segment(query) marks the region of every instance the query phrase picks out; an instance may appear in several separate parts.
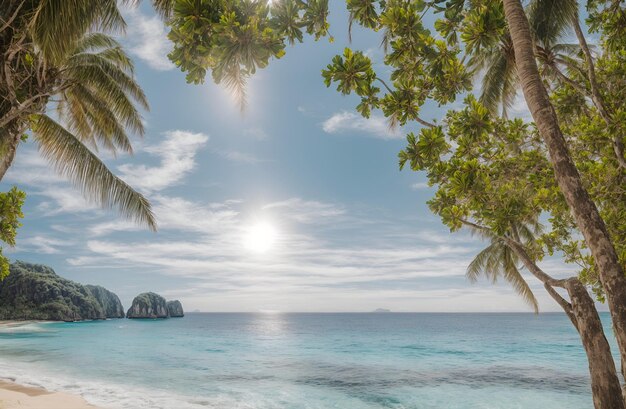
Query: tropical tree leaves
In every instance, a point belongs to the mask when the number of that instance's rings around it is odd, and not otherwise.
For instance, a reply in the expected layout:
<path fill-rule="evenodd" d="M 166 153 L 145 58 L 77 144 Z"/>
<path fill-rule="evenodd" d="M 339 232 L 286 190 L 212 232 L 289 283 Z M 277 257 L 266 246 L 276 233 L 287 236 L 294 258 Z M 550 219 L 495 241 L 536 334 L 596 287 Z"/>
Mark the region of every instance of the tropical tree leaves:
<path fill-rule="evenodd" d="M 151 230 L 156 230 L 156 223 L 148 201 L 145 197 L 135 191 L 127 184 L 112 173 L 101 160 L 82 143 L 77 137 L 46 115 L 39 115 L 33 127 L 33 135 L 42 154 L 59 173 L 67 177 L 90 199 L 106 207 L 116 207 L 125 216 L 140 224 L 148 226 Z"/>
<path fill-rule="evenodd" d="M 110 172 L 94 153 L 103 148 L 115 154 L 119 152 L 132 153 L 130 134 L 144 135 L 144 128 L 139 108 L 148 109 L 147 98 L 133 76 L 133 64 L 118 42 L 106 34 L 91 30 L 121 31 L 126 26 L 114 1 L 55 0 L 32 2 L 15 2 L 8 0 L 10 16 L 2 31 L 2 54 L 8 57 L 0 68 L 3 78 L 8 78 L 0 86 L 5 96 L 0 103 L 0 112 L 2 123 L 2 144 L 11 152 L 15 152 L 24 132 L 30 129 L 43 154 L 59 172 L 66 176 L 85 193 L 88 198 L 105 207 L 117 207 L 123 215 L 154 230 L 156 226 L 154 216 L 146 199 Z M 12 161 L 12 156 L 4 156 L 2 176 Z M 45 114 L 50 109 L 56 110 L 58 121 Z"/>
<path fill-rule="evenodd" d="M 0 192 L 0 241 L 4 242 L 11 246 L 15 245 L 17 230 L 21 225 L 20 219 L 24 217 L 22 210 L 23 205 L 26 197 L 25 193 L 14 186 L 7 192 Z M 0 282 L 9 274 L 9 261 L 4 255 L 0 246 Z"/>
<path fill-rule="evenodd" d="M 328 35 L 328 0 L 275 0 L 270 6 L 267 1 L 239 0 L 234 1 L 216 0 L 172 0 L 172 12 L 168 15 L 167 22 L 171 30 L 168 36 L 174 44 L 174 48 L 169 57 L 186 75 L 187 82 L 198 84 L 203 82 L 209 70 L 214 81 L 223 84 L 232 92 L 242 109 L 246 106 L 246 81 L 258 70 L 267 66 L 271 58 L 281 58 L 285 52 L 286 43 L 303 42 L 304 31 L 316 39 Z"/>
<path fill-rule="evenodd" d="M 535 313 L 538 313 L 539 309 L 538 303 L 530 287 L 518 268 L 519 262 L 518 258 L 509 246 L 501 238 L 492 238 L 490 245 L 478 253 L 467 267 L 466 276 L 471 283 L 477 282 L 481 276 L 484 276 L 494 284 L 500 279 L 503 279 L 512 286 L 516 293 L 518 293 L 527 304 L 532 307 Z"/>

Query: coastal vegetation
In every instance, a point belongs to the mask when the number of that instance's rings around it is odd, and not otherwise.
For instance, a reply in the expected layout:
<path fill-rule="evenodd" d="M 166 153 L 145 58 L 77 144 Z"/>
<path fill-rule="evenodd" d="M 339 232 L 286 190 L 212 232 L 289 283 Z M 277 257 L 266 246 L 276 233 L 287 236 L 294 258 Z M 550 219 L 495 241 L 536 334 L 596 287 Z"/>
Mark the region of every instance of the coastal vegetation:
<path fill-rule="evenodd" d="M 11 274 L 0 283 L 0 320 L 40 320 L 73 321 L 112 318 L 124 318 L 123 308 L 117 295 L 99 286 L 85 286 L 61 277 L 51 268 L 43 265 L 32 264 L 18 261 L 10 265 Z"/>
<path fill-rule="evenodd" d="M 55 271 L 48 266 L 16 261 L 10 265 L 10 275 L 0 282 L 0 320 L 37 320 L 68 321 L 99 320 L 113 318 L 158 318 L 184 317 L 183 305 L 178 300 L 167 301 L 159 295 L 151 292 L 139 294 L 134 301 L 126 316 L 119 296 L 103 287 L 92 285 L 83 285 L 57 275 Z"/>

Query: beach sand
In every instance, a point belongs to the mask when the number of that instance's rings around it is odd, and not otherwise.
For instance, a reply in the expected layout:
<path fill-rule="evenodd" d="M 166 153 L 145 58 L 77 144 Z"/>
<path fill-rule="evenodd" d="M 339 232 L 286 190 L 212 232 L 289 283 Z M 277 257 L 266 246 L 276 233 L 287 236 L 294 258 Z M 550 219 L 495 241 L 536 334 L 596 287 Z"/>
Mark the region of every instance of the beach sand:
<path fill-rule="evenodd" d="M 0 409 L 96 409 L 96 407 L 87 403 L 85 400 L 78 396 L 62 393 L 50 392 L 43 389 L 31 387 L 27 387 L 8 381 L 4 381 L 0 380 Z"/>
<path fill-rule="evenodd" d="M 63 393 L 51 392 L 41 388 L 23 386 L 10 381 L 10 380 L 0 380 L 0 409 L 98 409 L 94 406 L 89 404 L 79 396 Z M 19 330 L 19 327 L 42 321 L 0 321 L 0 329 L 6 331 Z"/>

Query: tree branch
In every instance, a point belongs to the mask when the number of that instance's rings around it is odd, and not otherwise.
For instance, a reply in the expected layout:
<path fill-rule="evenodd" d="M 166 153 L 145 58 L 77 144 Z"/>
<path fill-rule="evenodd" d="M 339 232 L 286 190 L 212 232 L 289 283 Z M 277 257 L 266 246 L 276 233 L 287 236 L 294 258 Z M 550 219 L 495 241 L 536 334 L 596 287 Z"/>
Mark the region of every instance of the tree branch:
<path fill-rule="evenodd" d="M 20 10 L 25 3 L 25 0 L 22 0 L 18 6 L 17 7 L 13 14 L 4 24 L 0 29 L 0 33 L 10 27 L 11 23 L 15 20 L 18 15 Z"/>
<path fill-rule="evenodd" d="M 568 316 L 573 325 L 574 325 L 578 331 L 578 323 L 576 318 L 573 312 L 572 305 L 561 296 L 553 287 L 546 283 L 544 283 L 544 287 L 551 297 L 558 303 Z"/>

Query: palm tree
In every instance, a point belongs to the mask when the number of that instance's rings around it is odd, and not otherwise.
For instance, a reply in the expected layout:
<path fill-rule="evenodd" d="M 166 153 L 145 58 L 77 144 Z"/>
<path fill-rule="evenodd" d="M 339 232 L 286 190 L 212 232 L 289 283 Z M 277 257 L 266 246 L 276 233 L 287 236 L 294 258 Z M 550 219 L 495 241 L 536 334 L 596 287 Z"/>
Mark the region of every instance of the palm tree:
<path fill-rule="evenodd" d="M 536 263 L 535 258 L 529 250 L 536 246 L 535 235 L 541 232 L 541 225 L 535 220 L 524 222 L 512 220 L 507 233 L 500 235 L 488 228 L 466 220 L 462 220 L 463 224 L 471 228 L 472 232 L 490 240 L 491 244 L 479 253 L 469 265 L 467 271 L 467 277 L 474 282 L 483 274 L 494 283 L 501 277 L 511 284 L 519 295 L 538 312 L 538 305 L 533 293 L 518 267 L 520 263 L 542 283 L 549 294 L 561 307 L 568 316 L 579 334 L 588 359 L 595 408 L 612 409 L 624 409 L 624 401 L 614 361 L 594 302 L 585 287 L 577 277 L 562 279 L 555 279 L 542 270 Z M 570 301 L 565 300 L 553 287 L 559 287 L 566 290 Z"/>
<path fill-rule="evenodd" d="M 578 44 L 563 44 L 559 42 L 567 29 L 571 26 L 576 9 L 572 10 L 571 2 L 564 6 L 555 4 L 552 0 L 533 0 L 526 9 L 535 45 L 535 52 L 540 69 L 543 78 L 559 83 L 566 83 L 585 93 L 584 86 L 573 80 L 565 74 L 563 70 L 574 70 L 582 72 L 581 63 L 579 56 L 580 48 Z M 485 47 L 477 48 L 476 52 L 472 54 L 469 64 L 473 71 L 480 76 L 482 86 L 481 89 L 480 102 L 492 112 L 496 114 L 499 108 L 503 117 L 507 117 L 507 111 L 512 105 L 520 86 L 516 70 L 514 50 L 510 34 L 506 29 L 497 41 Z"/>
<path fill-rule="evenodd" d="M 482 276 L 486 276 L 492 283 L 496 283 L 501 277 L 508 282 L 518 294 L 522 297 L 524 301 L 532 307 L 536 314 L 539 310 L 538 303 L 531 289 L 525 279 L 520 272 L 518 267 L 520 261 L 517 255 L 506 242 L 504 238 L 498 236 L 487 230 L 476 229 L 472 229 L 472 232 L 490 240 L 490 245 L 478 253 L 472 261 L 467 267 L 466 276 L 471 282 L 475 282 Z M 522 224 L 517 227 L 525 233 L 523 234 L 534 235 L 528 226 Z M 536 227 L 540 227 L 537 223 Z"/>
<path fill-rule="evenodd" d="M 29 130 L 43 155 L 57 171 L 69 178 L 88 198 L 106 207 L 115 207 L 125 216 L 155 231 L 156 225 L 149 203 L 143 196 L 113 174 L 95 154 L 100 148 L 115 153 L 119 151 L 133 153 L 127 131 L 143 135 L 144 130 L 138 107 L 148 109 L 145 95 L 133 77 L 133 64 L 119 44 L 106 34 L 87 31 L 91 28 L 116 29 L 125 27 L 115 0 L 36 1 L 32 2 L 4 0 L 0 44 L 5 57 L 0 73 L 5 80 L 0 83 L 3 98 L 0 105 L 0 181 L 11 165 L 24 134 Z M 51 109 L 57 112 L 56 119 L 45 113 Z"/>
<path fill-rule="evenodd" d="M 513 45 L 518 76 L 528 107 L 549 152 L 556 180 L 597 265 L 601 281 L 606 293 L 618 344 L 622 358 L 626 356 L 626 285 L 626 279 L 605 224 L 583 184 L 579 173 L 571 157 L 554 109 L 550 101 L 549 96 L 538 70 L 531 31 L 527 16 L 519 0 L 504 0 L 504 10 Z"/>

